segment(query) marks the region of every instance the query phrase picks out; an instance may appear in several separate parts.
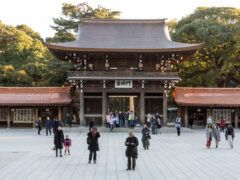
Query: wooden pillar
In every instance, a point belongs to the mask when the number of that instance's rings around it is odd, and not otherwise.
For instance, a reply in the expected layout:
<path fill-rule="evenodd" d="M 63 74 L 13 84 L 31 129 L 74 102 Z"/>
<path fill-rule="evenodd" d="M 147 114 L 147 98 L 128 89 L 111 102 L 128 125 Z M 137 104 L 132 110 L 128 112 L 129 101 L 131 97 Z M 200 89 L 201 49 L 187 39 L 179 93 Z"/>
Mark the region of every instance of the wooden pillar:
<path fill-rule="evenodd" d="M 167 95 L 165 91 L 163 93 L 163 124 L 166 125 L 167 123 Z"/>
<path fill-rule="evenodd" d="M 11 116 L 11 109 L 12 108 L 8 107 L 7 118 L 7 128 L 10 128 Z"/>
<path fill-rule="evenodd" d="M 213 114 L 213 108 L 211 106 L 210 111 L 210 115 L 212 119 L 213 124 L 215 121 Z M 207 116 L 207 118 L 208 118 L 208 117 Z"/>
<path fill-rule="evenodd" d="M 106 89 L 103 89 L 102 94 L 102 125 L 103 127 L 106 119 L 107 109 L 107 98 Z"/>
<path fill-rule="evenodd" d="M 235 108 L 235 128 L 238 128 L 238 122 L 239 116 L 239 112 L 238 108 Z"/>
<path fill-rule="evenodd" d="M 35 108 L 33 108 L 33 128 L 35 128 L 36 122 L 36 113 L 37 109 Z"/>
<path fill-rule="evenodd" d="M 142 126 L 144 124 L 145 120 L 145 94 L 144 90 L 141 90 L 140 95 L 140 119 Z"/>
<path fill-rule="evenodd" d="M 134 113 L 134 97 L 132 96 L 130 96 L 129 99 L 130 111 L 133 111 Z"/>
<path fill-rule="evenodd" d="M 84 116 L 84 93 L 81 89 L 80 92 L 80 125 L 84 126 L 85 125 Z"/>
<path fill-rule="evenodd" d="M 185 107 L 184 110 L 184 117 L 185 127 L 188 127 L 189 123 L 188 116 L 188 107 Z"/>
<path fill-rule="evenodd" d="M 60 106 L 58 106 L 58 120 L 61 121 L 62 121 L 62 107 Z"/>

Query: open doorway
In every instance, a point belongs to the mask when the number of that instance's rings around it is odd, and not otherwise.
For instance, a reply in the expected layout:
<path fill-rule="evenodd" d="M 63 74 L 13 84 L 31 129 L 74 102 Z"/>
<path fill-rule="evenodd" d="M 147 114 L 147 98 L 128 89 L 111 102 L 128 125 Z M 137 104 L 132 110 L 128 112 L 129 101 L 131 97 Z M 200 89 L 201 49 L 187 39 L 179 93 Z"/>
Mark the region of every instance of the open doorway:
<path fill-rule="evenodd" d="M 114 112 L 118 111 L 117 112 L 121 111 L 123 113 L 130 111 L 133 111 L 136 117 L 136 123 L 141 123 L 139 122 L 140 118 L 139 118 L 140 113 L 140 109 L 139 96 L 138 94 L 110 94 L 108 95 L 107 108 L 107 113 Z"/>

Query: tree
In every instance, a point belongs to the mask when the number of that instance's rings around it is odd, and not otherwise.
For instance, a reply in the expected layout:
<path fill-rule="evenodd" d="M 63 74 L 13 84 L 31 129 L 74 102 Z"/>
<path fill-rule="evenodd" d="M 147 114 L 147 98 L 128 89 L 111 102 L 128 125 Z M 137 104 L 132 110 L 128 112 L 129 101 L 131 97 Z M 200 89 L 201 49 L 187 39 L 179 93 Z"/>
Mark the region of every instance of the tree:
<path fill-rule="evenodd" d="M 53 18 L 53 20 L 55 24 L 55 26 L 51 26 L 56 32 L 54 37 L 52 38 L 46 38 L 46 41 L 51 43 L 52 42 L 56 43 L 57 42 L 63 42 L 72 41 L 76 39 L 76 35 L 78 28 L 78 24 L 80 24 L 82 18 L 103 18 L 112 19 L 119 18 L 120 12 L 118 11 L 112 11 L 109 9 L 99 6 L 96 8 L 94 8 L 90 6 L 86 3 L 82 3 L 78 5 L 68 4 L 69 3 L 64 3 L 63 2 L 62 13 L 65 17 Z"/>
<path fill-rule="evenodd" d="M 234 86 L 240 82 L 239 71 L 239 48 L 240 38 L 239 34 L 240 30 L 239 26 L 240 18 L 240 9 L 225 7 L 217 7 L 209 8 L 201 7 L 196 9 L 194 13 L 184 18 L 172 25 L 172 39 L 176 41 L 187 43 L 203 43 L 203 48 L 188 61 L 183 62 L 176 68 L 179 70 L 182 80 L 178 85 L 185 86 L 202 86 L 206 87 L 211 86 L 225 87 Z"/>

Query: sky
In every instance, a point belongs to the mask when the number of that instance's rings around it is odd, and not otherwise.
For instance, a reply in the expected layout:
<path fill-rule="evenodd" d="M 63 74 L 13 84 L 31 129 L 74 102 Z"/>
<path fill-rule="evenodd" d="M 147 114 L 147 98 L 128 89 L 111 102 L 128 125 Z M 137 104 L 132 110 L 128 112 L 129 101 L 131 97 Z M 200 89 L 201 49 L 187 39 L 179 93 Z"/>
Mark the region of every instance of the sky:
<path fill-rule="evenodd" d="M 169 21 L 174 18 L 179 19 L 185 16 L 194 12 L 197 7 L 210 7 L 215 6 L 220 7 L 220 6 L 240 8 L 240 0 L 83 0 L 85 1 L 77 0 L 0 0 L 0 19 L 4 24 L 11 25 L 15 26 L 21 24 L 25 24 L 32 28 L 35 31 L 39 32 L 43 38 L 48 37 L 52 37 L 54 34 L 54 30 L 51 29 L 50 25 L 54 25 L 52 18 L 61 16 L 62 3 L 71 3 L 76 5 L 83 2 L 87 2 L 90 6 L 95 7 L 99 5 L 112 10 L 116 10 L 121 11 L 120 19 L 155 19 L 168 18 Z"/>

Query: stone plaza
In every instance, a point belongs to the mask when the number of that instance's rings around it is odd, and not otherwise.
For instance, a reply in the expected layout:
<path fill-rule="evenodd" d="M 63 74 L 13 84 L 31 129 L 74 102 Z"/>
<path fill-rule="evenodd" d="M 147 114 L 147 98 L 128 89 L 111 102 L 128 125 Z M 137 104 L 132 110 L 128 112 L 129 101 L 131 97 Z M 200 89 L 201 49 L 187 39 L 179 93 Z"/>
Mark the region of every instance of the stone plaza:
<path fill-rule="evenodd" d="M 125 156 L 125 140 L 128 135 L 128 132 L 102 132 L 99 140 L 100 148 L 97 159 L 97 164 L 88 164 L 88 153 L 86 139 L 86 130 L 81 132 L 73 131 L 65 130 L 72 140 L 71 155 L 56 158 L 53 149 L 53 136 L 45 136 L 45 128 L 42 133 L 39 137 L 35 129 L 0 129 L 0 179 L 5 180 L 33 180 L 37 179 L 42 180 L 50 179 L 73 180 L 101 180 L 105 179 L 112 180 L 119 180 L 132 179 L 133 180 L 148 179 L 194 179 L 240 179 L 239 173 L 240 159 L 240 142 L 239 131 L 236 131 L 236 137 L 234 140 L 234 149 L 230 149 L 226 141 L 223 133 L 221 133 L 221 141 L 217 150 L 215 144 L 213 140 L 211 150 L 205 147 L 206 141 L 204 129 L 182 133 L 180 137 L 173 133 L 163 133 L 160 135 L 152 135 L 150 148 L 148 151 L 143 149 L 141 141 L 141 135 L 139 131 L 135 133 L 139 141 L 137 166 L 135 171 L 126 171 L 126 166 L 127 160 Z"/>

